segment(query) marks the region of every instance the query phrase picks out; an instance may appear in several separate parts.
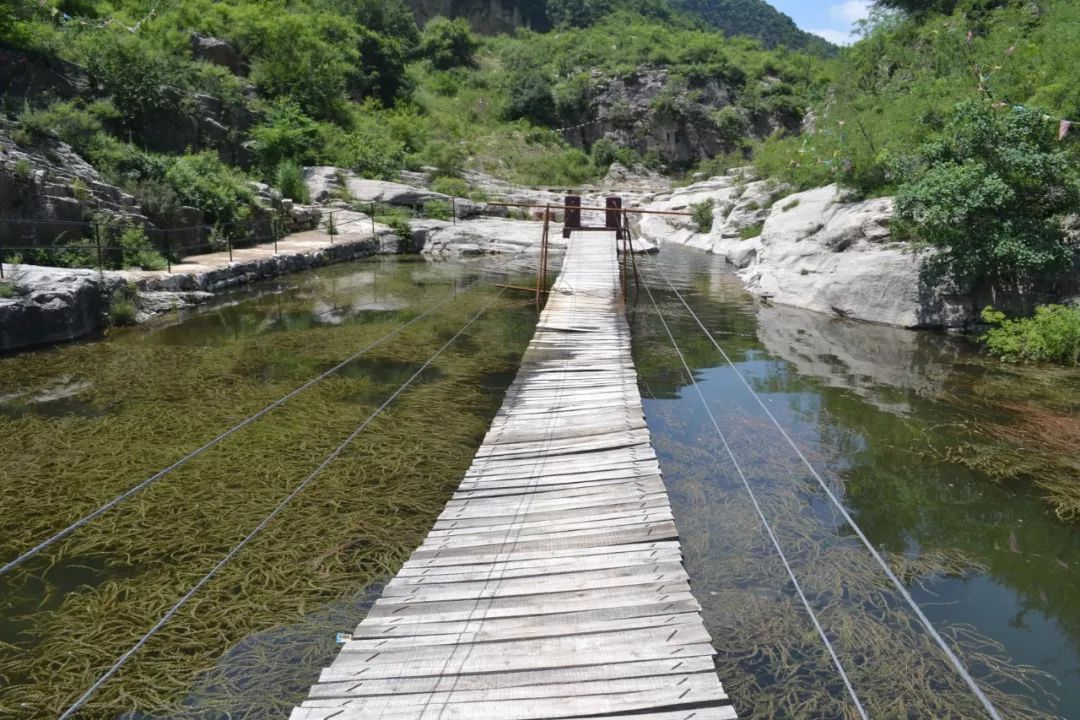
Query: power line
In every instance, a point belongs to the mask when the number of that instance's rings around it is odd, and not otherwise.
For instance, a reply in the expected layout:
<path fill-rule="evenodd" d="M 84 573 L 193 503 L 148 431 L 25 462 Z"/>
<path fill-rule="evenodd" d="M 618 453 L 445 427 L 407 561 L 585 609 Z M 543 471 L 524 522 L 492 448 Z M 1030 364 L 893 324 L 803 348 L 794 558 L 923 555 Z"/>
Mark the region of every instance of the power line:
<path fill-rule="evenodd" d="M 960 659 L 948 645 L 905 587 L 848 512 L 831 489 L 745 378 L 731 358 L 719 344 L 678 290 L 667 277 L 659 263 L 652 262 L 671 290 L 686 308 L 697 324 L 734 372 L 808 469 L 847 524 L 859 538 L 936 643 L 946 655 L 955 669 L 975 695 L 993 720 L 1001 720 L 1001 716 Z"/>
<path fill-rule="evenodd" d="M 505 292 L 505 287 L 486 303 L 443 345 L 372 413 L 301 482 L 252 530 L 197 582 L 133 645 L 70 706 L 64 711 L 59 720 L 67 720 L 142 647 L 206 584 L 259 533 L 336 458 L 351 444 L 353 440 L 454 342 Z"/>
<path fill-rule="evenodd" d="M 651 302 L 685 370 L 686 374 L 697 393 L 706 412 L 741 480 L 748 494 L 756 512 L 767 534 L 782 563 L 793 586 L 834 664 L 862 720 L 870 720 L 833 646 L 807 598 L 773 530 L 767 520 L 744 472 L 720 427 L 666 321 L 657 304 L 647 281 L 641 279 L 647 291 Z"/>
<path fill-rule="evenodd" d="M 311 387 L 337 372 L 350 363 L 455 300 L 457 296 L 456 290 L 452 296 L 430 307 L 422 313 L 359 350 L 328 370 L 310 380 L 212 439 L 165 468 L 141 481 L 77 520 L 35 545 L 1 567 L 0 576 L 4 575 L 128 499 L 144 490 L 155 482 L 221 442 L 233 434 L 256 421 Z M 532 247 L 531 245 L 504 259 L 503 264 L 509 262 Z M 482 281 L 478 279 L 463 290 L 467 291 Z"/>

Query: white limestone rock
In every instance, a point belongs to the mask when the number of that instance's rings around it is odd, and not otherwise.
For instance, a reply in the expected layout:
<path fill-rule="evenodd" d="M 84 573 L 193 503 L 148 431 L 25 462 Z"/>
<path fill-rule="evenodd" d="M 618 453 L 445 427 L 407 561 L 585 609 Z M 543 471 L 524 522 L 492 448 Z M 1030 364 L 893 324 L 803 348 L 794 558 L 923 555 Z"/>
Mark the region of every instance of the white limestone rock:
<path fill-rule="evenodd" d="M 920 270 L 926 251 L 892 240 L 889 229 L 894 206 L 890 197 L 845 204 L 835 184 L 793 195 L 777 202 L 767 218 L 752 260 L 739 274 L 751 292 L 781 304 L 792 305 L 843 317 L 906 327 L 956 327 L 974 320 L 975 306 L 963 298 L 954 297 L 921 282 Z"/>

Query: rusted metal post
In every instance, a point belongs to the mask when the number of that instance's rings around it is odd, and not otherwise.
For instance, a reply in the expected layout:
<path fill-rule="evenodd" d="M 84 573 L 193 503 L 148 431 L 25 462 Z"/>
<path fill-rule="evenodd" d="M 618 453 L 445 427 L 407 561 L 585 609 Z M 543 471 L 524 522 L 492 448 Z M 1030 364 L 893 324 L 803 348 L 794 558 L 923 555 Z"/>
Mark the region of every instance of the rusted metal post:
<path fill-rule="evenodd" d="M 452 220 L 454 225 L 456 225 L 456 196 L 451 196 L 452 210 Z"/>
<path fill-rule="evenodd" d="M 581 196 L 567 195 L 564 200 L 565 202 L 565 215 L 563 233 L 563 238 L 569 238 L 571 233 L 575 230 L 581 228 Z"/>
<path fill-rule="evenodd" d="M 373 200 L 370 204 L 370 215 L 372 232 L 373 236 L 376 232 L 375 213 L 375 203 Z"/>
<path fill-rule="evenodd" d="M 538 310 L 541 306 L 541 301 L 543 290 L 545 289 L 546 279 L 545 269 L 546 263 L 546 252 L 548 241 L 550 212 L 546 207 L 545 209 L 540 252 L 540 265 L 537 272 L 536 293 L 536 303 Z"/>
<path fill-rule="evenodd" d="M 622 201 L 620 196 L 610 196 L 605 199 L 605 228 L 616 231 L 618 235 L 621 235 L 620 217 L 622 213 Z"/>
<path fill-rule="evenodd" d="M 165 234 L 165 255 L 167 263 L 167 272 L 171 273 L 171 231 L 166 229 Z"/>
<path fill-rule="evenodd" d="M 636 257 L 633 250 L 631 230 L 628 215 L 624 212 L 623 221 L 624 219 L 625 230 L 630 257 L 633 268 L 636 292 L 640 290 L 640 283 L 639 272 L 636 263 Z"/>
<path fill-rule="evenodd" d="M 549 227 L 551 216 L 551 211 L 550 206 L 545 206 L 545 227 L 544 240 L 542 250 L 542 288 L 546 293 L 547 287 L 547 272 L 549 251 L 550 233 Z"/>
<path fill-rule="evenodd" d="M 4 273 L 3 266 L 4 256 L 3 239 L 0 235 L 0 280 L 4 279 Z"/>
<path fill-rule="evenodd" d="M 230 265 L 233 262 L 233 246 L 230 234 L 226 234 L 226 238 L 229 256 Z"/>
<path fill-rule="evenodd" d="M 103 271 L 103 263 L 101 243 L 101 225 L 98 223 L 93 223 L 93 233 L 95 240 L 97 260 L 97 264 L 99 272 Z"/>

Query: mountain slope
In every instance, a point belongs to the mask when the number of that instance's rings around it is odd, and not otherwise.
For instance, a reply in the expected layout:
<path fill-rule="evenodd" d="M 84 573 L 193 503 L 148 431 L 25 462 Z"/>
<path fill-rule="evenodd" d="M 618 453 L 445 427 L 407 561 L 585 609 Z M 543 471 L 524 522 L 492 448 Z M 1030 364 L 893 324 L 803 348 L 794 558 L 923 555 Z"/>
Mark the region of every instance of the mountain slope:
<path fill-rule="evenodd" d="M 728 35 L 743 35 L 759 39 L 768 49 L 782 44 L 794 49 L 801 49 L 821 54 L 834 55 L 838 49 L 826 40 L 798 28 L 792 19 L 762 0 L 670 0 L 671 5 L 677 10 L 699 18 Z"/>

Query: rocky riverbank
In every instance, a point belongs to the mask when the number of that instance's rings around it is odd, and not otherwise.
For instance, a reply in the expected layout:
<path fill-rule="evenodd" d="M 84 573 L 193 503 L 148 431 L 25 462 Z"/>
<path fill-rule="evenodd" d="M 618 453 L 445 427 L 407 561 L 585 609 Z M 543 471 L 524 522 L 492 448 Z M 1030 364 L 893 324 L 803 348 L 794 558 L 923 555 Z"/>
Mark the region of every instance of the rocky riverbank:
<path fill-rule="evenodd" d="M 1080 284 L 1075 276 L 1051 279 L 1024 293 L 958 292 L 946 285 L 928 285 L 921 272 L 923 263 L 935 250 L 896 238 L 892 233 L 893 201 L 888 197 L 854 201 L 835 184 L 794 194 L 781 184 L 755 178 L 745 168 L 654 197 L 643 205 L 648 209 L 687 210 L 699 203 L 712 203 L 712 227 L 704 233 L 690 218 L 654 216 L 642 220 L 638 228 L 643 237 L 658 244 L 677 243 L 723 256 L 737 271 L 747 290 L 773 303 L 799 307 L 835 316 L 908 328 L 959 329 L 979 322 L 981 309 L 990 304 L 1019 314 L 1038 303 L 1066 301 L 1080 295 Z"/>
<path fill-rule="evenodd" d="M 323 219 L 319 228 L 291 234 L 278 243 L 188 257 L 167 271 L 116 271 L 76 270 L 6 263 L 0 303 L 0 352 L 78 339 L 108 326 L 117 299 L 127 305 L 124 321 L 143 322 L 161 314 L 191 307 L 233 288 L 267 278 L 380 254 L 418 253 L 442 256 L 474 256 L 505 253 L 538 253 L 543 224 L 537 213 L 446 195 L 427 188 L 422 174 L 407 177 L 411 184 L 367 179 L 337 168 L 315 167 L 305 171 L 313 206 L 301 206 L 310 216 Z M 562 191 L 509 186 L 487 176 L 471 175 L 468 181 L 480 194 L 516 202 L 562 205 Z M 455 214 L 451 219 L 404 218 L 434 201 Z M 372 220 L 371 209 L 381 221 L 380 213 L 398 213 L 402 220 L 394 227 Z M 567 243 L 556 229 L 550 235 L 551 248 L 558 253 Z M 634 246 L 637 252 L 655 252 L 654 244 L 639 239 Z M 586 195 L 585 204 L 604 204 L 600 194 Z M 327 233 L 329 214 L 333 213 L 334 237 Z"/>

